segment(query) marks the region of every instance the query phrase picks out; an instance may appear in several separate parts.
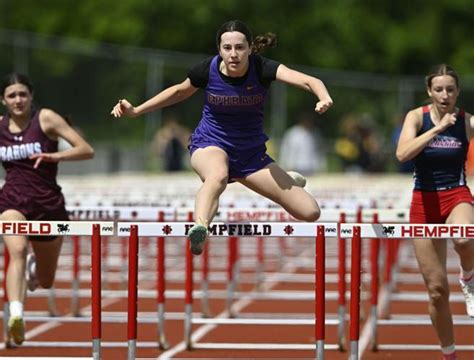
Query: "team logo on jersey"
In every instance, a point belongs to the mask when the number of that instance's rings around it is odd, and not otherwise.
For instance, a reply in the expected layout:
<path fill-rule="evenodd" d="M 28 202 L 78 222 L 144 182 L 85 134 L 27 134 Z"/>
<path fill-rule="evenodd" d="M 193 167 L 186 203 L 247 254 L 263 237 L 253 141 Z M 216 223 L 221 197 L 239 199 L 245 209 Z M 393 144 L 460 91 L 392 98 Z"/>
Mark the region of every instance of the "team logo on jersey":
<path fill-rule="evenodd" d="M 38 141 L 33 143 L 28 143 L 15 145 L 5 146 L 0 146 L 0 160 L 5 161 L 20 160 L 27 159 L 33 154 L 42 152 L 41 145 Z"/>
<path fill-rule="evenodd" d="M 16 141 L 20 141 L 19 142 L 23 141 L 23 136 L 15 136 L 12 138 Z"/>
<path fill-rule="evenodd" d="M 458 139 L 454 137 L 448 136 L 439 136 L 439 135 L 434 138 L 428 143 L 428 147 L 434 148 L 453 149 L 457 149 L 461 147 L 462 146 L 462 142 Z"/>
<path fill-rule="evenodd" d="M 246 90 L 249 91 L 253 89 L 254 87 L 255 86 L 250 84 L 246 86 Z"/>

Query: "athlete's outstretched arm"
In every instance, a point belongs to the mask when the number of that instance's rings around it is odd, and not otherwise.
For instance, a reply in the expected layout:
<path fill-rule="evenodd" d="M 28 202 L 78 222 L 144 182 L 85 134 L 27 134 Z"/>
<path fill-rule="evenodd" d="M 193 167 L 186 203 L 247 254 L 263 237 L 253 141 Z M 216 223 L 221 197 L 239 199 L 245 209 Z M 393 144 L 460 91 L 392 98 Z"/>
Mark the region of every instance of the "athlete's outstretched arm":
<path fill-rule="evenodd" d="M 277 68 L 276 79 L 278 80 L 297 87 L 301 88 L 314 94 L 319 100 L 315 107 L 315 111 L 321 114 L 328 110 L 332 106 L 333 102 L 323 82 L 319 79 L 289 68 L 281 63 Z"/>
<path fill-rule="evenodd" d="M 183 82 L 167 88 L 140 105 L 135 107 L 125 99 L 121 99 L 114 107 L 110 113 L 115 117 L 123 117 L 121 116 L 136 117 L 157 109 L 172 105 L 185 100 L 194 94 L 199 89 L 191 85 L 191 79 L 187 78 Z"/>

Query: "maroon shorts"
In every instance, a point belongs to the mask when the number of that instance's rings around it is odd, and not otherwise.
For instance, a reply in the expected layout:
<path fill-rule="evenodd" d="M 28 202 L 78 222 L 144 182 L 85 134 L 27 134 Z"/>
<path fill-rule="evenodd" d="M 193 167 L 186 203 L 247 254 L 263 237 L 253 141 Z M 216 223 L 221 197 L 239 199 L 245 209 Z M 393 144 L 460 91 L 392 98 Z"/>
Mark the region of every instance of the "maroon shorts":
<path fill-rule="evenodd" d="M 466 186 L 462 186 L 451 189 L 438 191 L 424 191 L 414 190 L 410 210 L 410 223 L 415 223 L 436 224 L 445 223 L 452 210 L 460 203 L 467 203 L 472 204 L 473 198 L 469 188 Z"/>
<path fill-rule="evenodd" d="M 33 197 L 25 195 L 25 189 L 5 185 L 0 191 L 0 214 L 7 210 L 16 210 L 25 216 L 26 220 L 33 221 L 69 221 L 69 217 L 65 207 L 64 197 L 60 191 L 48 190 L 39 195 Z M 49 241 L 54 240 L 57 236 L 30 236 L 28 240 L 35 241 Z"/>

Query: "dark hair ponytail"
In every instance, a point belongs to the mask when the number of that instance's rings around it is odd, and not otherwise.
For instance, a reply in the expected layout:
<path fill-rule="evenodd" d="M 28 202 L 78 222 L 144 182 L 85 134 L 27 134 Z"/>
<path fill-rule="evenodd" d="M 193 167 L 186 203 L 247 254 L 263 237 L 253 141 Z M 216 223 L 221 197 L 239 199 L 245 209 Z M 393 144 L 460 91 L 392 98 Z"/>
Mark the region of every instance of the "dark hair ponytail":
<path fill-rule="evenodd" d="M 276 34 L 269 32 L 266 33 L 262 35 L 258 35 L 253 42 L 251 48 L 252 46 L 252 53 L 260 53 L 264 51 L 267 48 L 275 47 L 277 42 L 276 41 Z"/>

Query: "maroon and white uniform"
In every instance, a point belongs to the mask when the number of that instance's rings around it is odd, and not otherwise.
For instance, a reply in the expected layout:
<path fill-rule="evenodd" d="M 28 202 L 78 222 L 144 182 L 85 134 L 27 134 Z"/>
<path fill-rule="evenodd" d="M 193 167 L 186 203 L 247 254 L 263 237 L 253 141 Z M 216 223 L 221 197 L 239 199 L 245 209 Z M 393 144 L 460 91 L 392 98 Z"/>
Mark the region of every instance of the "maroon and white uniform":
<path fill-rule="evenodd" d="M 41 128 L 39 120 L 40 109 L 33 112 L 29 125 L 22 132 L 12 133 L 9 129 L 9 114 L 5 115 L 0 122 L 0 159 L 6 172 L 5 182 L 0 192 L 0 212 L 10 209 L 16 210 L 23 214 L 27 220 L 53 220 L 62 221 L 69 220 L 65 207 L 64 197 L 61 192 L 61 188 L 56 181 L 58 164 L 50 162 L 41 162 L 38 168 L 34 168 L 35 160 L 28 159 L 32 154 L 57 152 L 58 142 L 50 139 Z"/>

